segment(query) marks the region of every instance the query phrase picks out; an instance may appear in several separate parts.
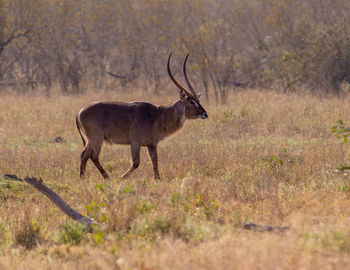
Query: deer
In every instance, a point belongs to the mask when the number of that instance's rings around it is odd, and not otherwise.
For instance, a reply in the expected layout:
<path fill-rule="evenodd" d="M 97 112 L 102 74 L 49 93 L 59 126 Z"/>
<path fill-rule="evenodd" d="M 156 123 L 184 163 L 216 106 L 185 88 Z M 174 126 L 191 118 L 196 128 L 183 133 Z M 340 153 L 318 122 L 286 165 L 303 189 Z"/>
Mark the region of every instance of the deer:
<path fill-rule="evenodd" d="M 183 71 L 185 80 L 190 91 L 187 91 L 173 76 L 170 69 L 170 62 L 172 53 L 169 54 L 167 65 L 167 71 L 170 78 L 180 91 L 178 100 L 169 105 L 156 105 L 145 102 L 130 102 L 130 103 L 114 101 L 94 102 L 87 105 L 80 110 L 76 117 L 76 125 L 80 136 L 83 142 L 84 149 L 81 154 L 80 177 L 84 176 L 88 159 L 92 161 L 104 178 L 109 178 L 109 176 L 99 162 L 99 156 L 102 145 L 104 141 L 111 144 L 115 144 L 130 145 L 132 162 L 130 167 L 120 178 L 126 178 L 135 170 L 139 167 L 140 161 L 140 151 L 141 147 L 147 147 L 152 164 L 155 179 L 160 179 L 158 167 L 158 161 L 157 146 L 159 142 L 173 134 L 183 127 L 185 120 L 190 119 L 204 119 L 208 118 L 208 114 L 199 101 L 200 93 L 197 95 L 187 76 L 186 68 L 186 64 L 189 54 L 186 55 L 183 65 Z"/>

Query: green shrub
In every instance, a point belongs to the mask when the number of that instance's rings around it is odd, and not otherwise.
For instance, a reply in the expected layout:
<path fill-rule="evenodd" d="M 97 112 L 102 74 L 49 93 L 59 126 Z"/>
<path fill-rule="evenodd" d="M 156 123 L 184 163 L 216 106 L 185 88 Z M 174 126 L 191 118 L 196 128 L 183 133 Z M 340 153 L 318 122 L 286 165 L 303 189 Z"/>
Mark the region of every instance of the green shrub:
<path fill-rule="evenodd" d="M 59 237 L 58 242 L 61 243 L 67 244 L 78 245 L 85 239 L 87 231 L 84 225 L 81 224 L 77 222 L 71 223 L 73 222 L 66 222 L 61 229 L 59 233 Z"/>

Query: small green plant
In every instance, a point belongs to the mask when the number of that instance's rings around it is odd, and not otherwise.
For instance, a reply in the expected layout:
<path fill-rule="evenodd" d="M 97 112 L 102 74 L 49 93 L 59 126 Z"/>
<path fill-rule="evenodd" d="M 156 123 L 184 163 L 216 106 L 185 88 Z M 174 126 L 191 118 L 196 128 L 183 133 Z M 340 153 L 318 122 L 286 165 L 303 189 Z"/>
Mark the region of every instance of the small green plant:
<path fill-rule="evenodd" d="M 0 200 L 6 201 L 5 200 L 7 199 L 8 195 L 6 194 L 5 193 L 1 188 L 0 190 Z M 1 187 L 1 184 L 0 186 Z"/>
<path fill-rule="evenodd" d="M 93 218 L 99 222 L 97 223 L 103 224 L 107 222 L 107 205 L 111 194 L 106 191 L 110 190 L 110 188 L 109 184 L 96 184 L 95 187 L 101 194 L 100 200 L 98 201 L 93 201 L 88 205 L 85 206 L 86 212 L 87 215 Z M 98 244 L 103 244 L 106 237 L 106 233 L 104 229 L 99 227 L 95 227 L 97 228 L 94 228 L 94 232 L 92 235 L 92 239 Z"/>
<path fill-rule="evenodd" d="M 85 206 L 86 211 L 87 209 L 87 214 L 88 216 L 93 218 L 99 222 L 100 223 L 106 223 L 107 219 L 107 214 L 106 216 L 107 211 L 106 204 L 104 201 L 96 202 L 98 201 L 92 201 L 90 204 Z"/>
<path fill-rule="evenodd" d="M 96 183 L 95 188 L 101 192 L 101 193 L 105 195 L 106 193 L 107 195 L 106 189 L 104 188 L 108 187 L 108 184 L 97 184 Z"/>
<path fill-rule="evenodd" d="M 223 113 L 223 118 L 221 119 L 221 123 L 225 123 L 230 120 L 231 120 L 235 117 L 235 113 L 230 109 L 229 110 L 225 110 Z"/>
<path fill-rule="evenodd" d="M 59 233 L 58 243 L 59 242 L 60 243 L 76 245 L 79 245 L 83 240 L 86 236 L 86 229 L 84 225 L 77 222 L 71 223 L 73 222 L 66 222 L 61 229 Z"/>
<path fill-rule="evenodd" d="M 4 222 L 0 220 L 0 247 L 4 247 L 9 246 L 11 241 L 10 238 L 11 234 L 9 226 Z"/>
<path fill-rule="evenodd" d="M 341 189 L 339 190 L 345 193 L 350 193 L 350 185 L 348 184 L 344 184 L 346 185 L 342 185 L 339 189 Z"/>
<path fill-rule="evenodd" d="M 217 200 L 210 200 L 209 204 L 206 206 L 204 206 L 204 213 L 207 217 L 211 217 L 215 212 L 216 211 L 219 209 L 220 205 Z"/>
<path fill-rule="evenodd" d="M 202 209 L 204 214 L 209 218 L 210 217 L 219 209 L 220 205 L 217 200 L 214 200 L 212 199 L 208 201 L 203 199 L 203 195 L 201 194 L 195 193 L 194 196 L 195 198 L 193 202 L 198 209 Z"/>
<path fill-rule="evenodd" d="M 69 144 L 69 148 L 72 150 L 78 150 L 80 147 L 81 146 L 73 142 L 70 142 Z"/>
<path fill-rule="evenodd" d="M 346 127 L 343 120 L 342 119 L 338 119 L 336 124 L 333 127 L 332 125 L 331 131 L 335 134 L 337 138 L 343 140 L 344 143 L 346 143 L 348 142 L 348 138 L 350 134 L 350 127 Z"/>
<path fill-rule="evenodd" d="M 105 167 L 107 171 L 111 172 L 115 170 L 115 164 L 112 162 L 107 162 L 106 164 L 105 162 Z"/>
<path fill-rule="evenodd" d="M 130 194 L 132 195 L 136 193 L 136 190 L 134 188 L 133 189 L 129 183 L 128 183 L 124 189 L 121 191 L 126 194 Z"/>
<path fill-rule="evenodd" d="M 328 249 L 335 249 L 344 252 L 349 252 L 350 250 L 350 239 L 348 234 L 342 231 L 331 231 L 322 236 L 320 239 L 321 244 L 323 248 Z"/>
<path fill-rule="evenodd" d="M 331 130 L 335 135 L 338 139 L 342 140 L 345 145 L 348 141 L 348 138 L 350 134 L 350 127 L 346 127 L 343 120 L 342 119 L 338 119 L 336 125 L 332 126 Z M 342 164 L 337 167 L 337 170 L 342 171 L 349 170 L 350 168 L 350 166 L 348 165 L 342 165 Z"/>
<path fill-rule="evenodd" d="M 338 165 L 336 169 L 343 172 L 343 171 L 348 170 L 350 170 L 350 166 L 349 165 L 345 165 L 342 164 Z"/>
<path fill-rule="evenodd" d="M 173 208 L 174 207 L 179 203 L 181 199 L 181 195 L 178 193 L 174 193 L 172 194 L 171 195 L 170 200 L 170 204 Z"/>
<path fill-rule="evenodd" d="M 282 166 L 286 162 L 285 159 L 281 158 L 277 157 L 279 156 L 273 155 L 267 158 L 262 159 L 267 162 L 267 163 L 270 168 L 274 168 L 278 166 Z"/>
<path fill-rule="evenodd" d="M 151 202 L 145 201 L 140 201 L 138 204 L 138 209 L 140 213 L 145 214 L 151 212 L 155 207 Z"/>
<path fill-rule="evenodd" d="M 22 196 L 25 191 L 30 189 L 30 187 L 29 186 L 22 183 L 23 182 L 12 181 L 10 182 L 8 181 L 1 184 L 1 187 L 4 193 L 7 193 L 7 195 L 20 196 L 21 194 Z"/>
<path fill-rule="evenodd" d="M 200 194 L 195 193 L 194 196 L 195 198 L 193 202 L 194 202 L 197 207 L 203 206 L 204 205 L 203 196 L 204 195 Z"/>
<path fill-rule="evenodd" d="M 225 176 L 223 180 L 225 182 L 234 182 L 235 178 L 235 174 L 232 172 L 231 172 Z"/>
<path fill-rule="evenodd" d="M 97 244 L 101 244 L 100 245 L 104 243 L 104 241 L 106 238 L 106 234 L 104 230 L 96 230 L 98 231 L 94 232 L 93 236 L 94 240 Z"/>
<path fill-rule="evenodd" d="M 133 234 L 143 237 L 146 237 L 150 239 L 156 239 L 156 235 L 159 234 L 163 235 L 168 234 L 171 230 L 172 223 L 168 217 L 169 216 L 159 216 L 152 219 L 148 219 L 146 220 L 142 223 L 141 224 L 136 221 L 135 221 L 131 224 L 130 233 Z"/>

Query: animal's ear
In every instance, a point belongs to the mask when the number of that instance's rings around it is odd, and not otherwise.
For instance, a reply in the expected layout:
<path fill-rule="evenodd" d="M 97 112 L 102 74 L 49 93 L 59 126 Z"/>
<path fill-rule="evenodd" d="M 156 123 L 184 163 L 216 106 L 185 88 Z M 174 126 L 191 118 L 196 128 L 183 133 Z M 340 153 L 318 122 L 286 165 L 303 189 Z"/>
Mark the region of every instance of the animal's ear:
<path fill-rule="evenodd" d="M 197 96 L 198 99 L 200 99 L 201 95 L 201 93 L 198 93 Z"/>
<path fill-rule="evenodd" d="M 180 93 L 180 98 L 182 101 L 186 101 L 187 95 L 185 91 L 183 90 L 181 90 Z"/>

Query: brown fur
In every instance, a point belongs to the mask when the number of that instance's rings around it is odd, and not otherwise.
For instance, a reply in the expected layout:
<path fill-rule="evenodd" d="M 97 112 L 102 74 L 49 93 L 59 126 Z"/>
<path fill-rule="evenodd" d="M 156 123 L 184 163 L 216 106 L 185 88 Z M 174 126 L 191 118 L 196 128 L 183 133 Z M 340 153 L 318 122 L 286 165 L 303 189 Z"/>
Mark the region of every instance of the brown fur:
<path fill-rule="evenodd" d="M 150 157 L 153 165 L 154 177 L 159 179 L 157 147 L 159 141 L 160 141 L 182 128 L 186 119 L 207 118 L 207 113 L 200 104 L 199 99 L 189 81 L 186 72 L 186 64 L 189 54 L 186 56 L 183 67 L 185 79 L 191 92 L 189 92 L 178 83 L 171 73 L 170 68 L 170 59 L 172 54 L 170 54 L 168 59 L 167 68 L 169 76 L 174 83 L 180 90 L 180 99 L 173 104 L 168 106 L 159 106 L 144 102 L 134 102 L 130 103 L 114 102 L 98 102 L 92 103 L 83 108 L 78 114 L 76 118 L 77 127 L 85 147 L 81 155 L 80 177 L 84 175 L 87 161 L 90 158 L 103 176 L 108 179 L 108 175 L 99 162 L 99 155 L 103 141 L 106 141 L 112 144 L 129 144 L 131 148 L 132 164 L 128 171 L 121 176 L 126 178 L 139 166 L 140 160 L 140 150 L 141 146 L 147 146 Z"/>
<path fill-rule="evenodd" d="M 87 160 L 90 158 L 105 178 L 109 177 L 99 162 L 99 155 L 103 141 L 106 141 L 113 144 L 131 144 L 132 165 L 126 173 L 121 177 L 127 177 L 139 166 L 140 160 L 140 146 L 147 146 L 152 161 L 155 178 L 160 178 L 158 168 L 157 143 L 182 128 L 186 119 L 206 118 L 207 114 L 203 107 L 195 100 L 191 97 L 186 96 L 181 90 L 181 99 L 169 106 L 159 106 L 144 102 L 134 102 L 130 103 L 114 102 L 96 102 L 88 105 L 79 112 L 76 118 L 77 126 L 85 147 L 81 155 L 81 160 L 80 175 L 83 176 L 85 171 Z"/>

